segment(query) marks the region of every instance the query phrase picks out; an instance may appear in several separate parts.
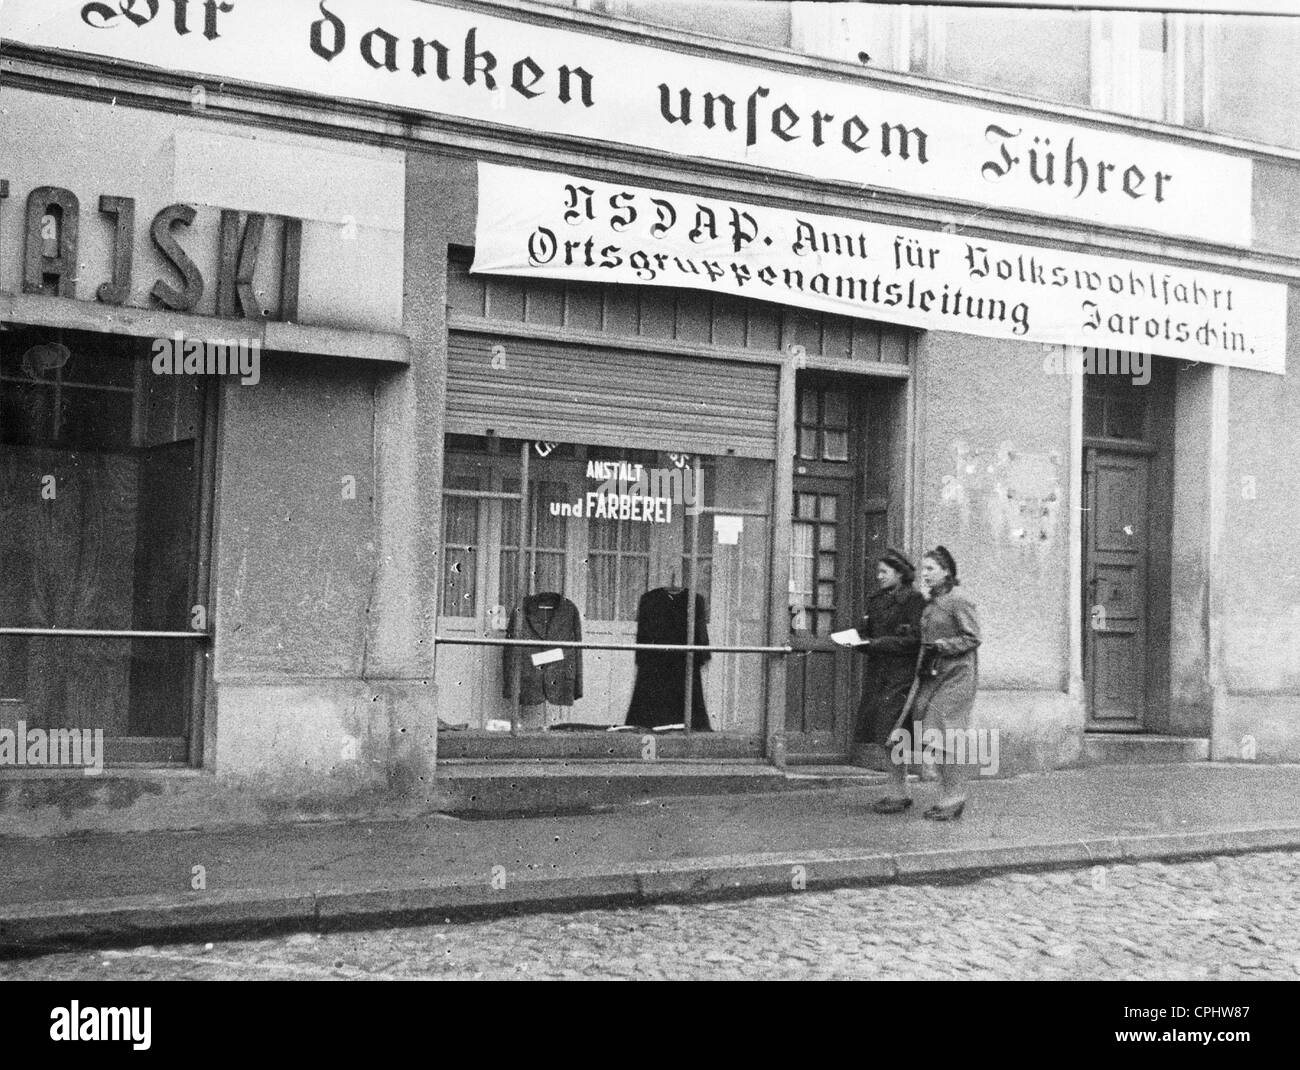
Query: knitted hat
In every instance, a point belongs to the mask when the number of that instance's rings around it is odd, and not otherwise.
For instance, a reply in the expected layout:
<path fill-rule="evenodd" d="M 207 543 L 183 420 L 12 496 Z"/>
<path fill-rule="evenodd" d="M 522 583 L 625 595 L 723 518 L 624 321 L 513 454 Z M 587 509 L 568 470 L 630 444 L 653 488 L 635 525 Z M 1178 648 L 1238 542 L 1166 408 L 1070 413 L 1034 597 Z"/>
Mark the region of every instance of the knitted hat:
<path fill-rule="evenodd" d="M 941 565 L 948 573 L 952 583 L 958 583 L 956 563 L 950 552 L 943 545 L 936 545 L 933 549 L 927 552 L 925 556 L 929 556 Z"/>
<path fill-rule="evenodd" d="M 877 560 L 893 569 L 901 575 L 904 583 L 908 584 L 912 583 L 915 575 L 915 567 L 909 559 L 899 551 L 891 547 L 885 550 Z"/>

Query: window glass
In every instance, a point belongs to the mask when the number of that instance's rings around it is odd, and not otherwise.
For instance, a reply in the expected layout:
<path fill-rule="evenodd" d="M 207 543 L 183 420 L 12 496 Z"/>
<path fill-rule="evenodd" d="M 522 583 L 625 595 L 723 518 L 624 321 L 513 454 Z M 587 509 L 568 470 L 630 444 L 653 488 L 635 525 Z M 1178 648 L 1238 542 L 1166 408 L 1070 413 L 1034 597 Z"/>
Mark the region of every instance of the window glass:
<path fill-rule="evenodd" d="M 1186 17 L 1170 13 L 1130 12 L 1093 12 L 1092 102 L 1096 107 L 1151 119 L 1180 123 L 1184 121 L 1187 69 L 1200 69 L 1204 55 L 1188 51 L 1185 37 Z"/>
<path fill-rule="evenodd" d="M 437 662 L 440 684 L 465 697 L 464 708 L 445 712 L 480 730 L 516 719 L 521 730 L 605 729 L 611 726 L 668 727 L 682 722 L 686 665 L 670 651 L 639 659 L 632 650 L 586 650 L 582 655 L 582 684 L 557 682 L 577 656 L 563 653 L 559 669 L 532 666 L 530 654 L 545 651 L 545 640 L 627 645 L 643 640 L 686 645 L 687 606 L 694 600 L 696 645 L 767 645 L 772 464 L 768 461 L 683 454 L 667 441 L 662 451 L 633 451 L 614 445 L 455 438 L 448 437 L 442 608 L 442 633 L 539 640 L 517 664 L 503 646 L 443 646 Z M 693 730 L 760 732 L 765 702 L 766 661 L 762 655 L 700 653 L 700 704 L 691 699 Z M 527 528 L 520 538 L 518 496 L 525 453 L 528 465 Z M 474 498 L 455 498 L 454 489 L 472 487 L 485 492 Z M 807 589 L 815 591 L 815 542 Z M 522 551 L 524 588 L 516 580 Z M 512 680 L 517 668 L 522 680 L 517 693 Z"/>
<path fill-rule="evenodd" d="M 797 448 L 798 456 L 802 459 L 816 461 L 849 462 L 849 441 L 850 410 L 848 395 L 841 391 L 825 390 L 805 385 L 799 388 L 798 399 L 799 422 Z"/>
<path fill-rule="evenodd" d="M 12 728 L 19 719 L 34 728 L 102 729 L 106 739 L 165 738 L 174 743 L 148 751 L 151 760 L 184 761 L 195 644 L 183 638 L 64 636 L 63 631 L 203 632 L 194 628 L 200 482 L 199 461 L 206 379 L 199 376 L 153 374 L 147 340 L 90 333 L 16 327 L 0 335 L 0 627 L 41 629 L 48 634 L 0 637 L 0 728 Z M 108 754 L 134 757 L 115 744 Z"/>
<path fill-rule="evenodd" d="M 589 557 L 592 573 L 588 586 L 587 611 L 589 617 L 613 621 L 635 620 L 639 599 L 648 589 L 651 550 L 650 535 L 643 522 L 630 520 L 610 520 L 589 531 L 590 547 Z"/>
<path fill-rule="evenodd" d="M 1084 376 L 1084 433 L 1091 436 L 1143 440 L 1149 436 L 1148 412 L 1153 395 L 1151 388 L 1134 384 L 1126 371 L 1122 375 L 1116 372 L 1117 368 L 1129 369 L 1128 361 L 1135 359 L 1131 354 L 1100 350 L 1088 350 L 1084 352 L 1096 369 L 1096 373 Z"/>
<path fill-rule="evenodd" d="M 814 427 L 819 421 L 818 404 L 818 395 L 816 391 L 803 389 L 800 393 L 800 423 Z"/>
<path fill-rule="evenodd" d="M 1144 438 L 1146 405 L 1139 399 L 1116 396 L 1108 399 L 1107 410 L 1107 436 L 1116 438 L 1139 439 Z"/>
<path fill-rule="evenodd" d="M 923 37 L 913 46 L 912 10 L 904 5 L 844 4 L 795 0 L 790 6 L 792 48 L 802 53 L 854 63 L 861 63 L 876 69 L 903 71 L 918 69 L 925 55 L 925 42 Z"/>
<path fill-rule="evenodd" d="M 817 431 L 812 428 L 801 428 L 798 432 L 798 453 L 801 458 L 813 460 L 818 458 L 817 443 Z"/>
<path fill-rule="evenodd" d="M 791 596 L 791 603 L 806 606 L 813 603 L 815 553 L 813 549 L 817 525 L 795 521 L 792 531 L 790 592 Z"/>
<path fill-rule="evenodd" d="M 476 615 L 477 557 L 479 534 L 479 500 L 447 494 L 444 500 L 443 558 L 444 564 L 442 613 L 448 616 L 472 617 Z M 479 480 L 471 475 L 451 478 L 448 485 L 461 490 L 481 490 Z"/>
<path fill-rule="evenodd" d="M 843 429 L 848 427 L 848 399 L 845 393 L 838 391 L 827 391 L 824 396 L 824 425 L 829 428 Z"/>
<path fill-rule="evenodd" d="M 794 523 L 791 553 L 790 605 L 792 610 L 792 626 L 795 631 L 824 635 L 832 632 L 841 578 L 838 550 L 839 536 L 837 523 L 839 498 L 837 494 L 798 492 L 795 497 L 796 519 Z"/>
<path fill-rule="evenodd" d="M 529 537 L 525 547 L 525 566 L 529 589 L 539 592 L 564 592 L 566 583 L 567 518 L 552 515 L 546 503 L 567 501 L 568 485 L 560 480 L 537 480 L 533 482 L 528 505 L 530 513 Z M 502 604 L 510 605 L 517 601 L 518 533 L 518 503 L 506 501 L 502 507 L 502 549 L 500 557 Z M 519 494 L 519 478 L 502 479 L 502 490 L 512 494 Z"/>
<path fill-rule="evenodd" d="M 847 431 L 826 430 L 824 434 L 824 444 L 822 460 L 844 462 L 849 460 L 849 440 Z"/>

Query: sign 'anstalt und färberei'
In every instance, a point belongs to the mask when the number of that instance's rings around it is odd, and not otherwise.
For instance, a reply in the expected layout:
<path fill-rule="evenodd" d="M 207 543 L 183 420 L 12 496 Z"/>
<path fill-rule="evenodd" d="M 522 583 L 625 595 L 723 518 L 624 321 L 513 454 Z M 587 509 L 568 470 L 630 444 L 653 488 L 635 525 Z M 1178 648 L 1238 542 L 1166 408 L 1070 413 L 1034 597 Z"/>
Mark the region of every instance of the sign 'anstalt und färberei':
<path fill-rule="evenodd" d="M 254 82 L 335 98 L 348 98 L 488 124 L 623 145 L 634 149 L 735 164 L 972 204 L 1245 246 L 1250 245 L 1252 164 L 1248 157 L 1024 110 L 986 107 L 888 86 L 859 76 L 811 73 L 645 43 L 616 31 L 503 11 L 499 15 L 421 0 L 7 0 L 0 8 L 0 36 L 8 43 L 62 49 L 191 73 L 198 78 Z"/>
<path fill-rule="evenodd" d="M 1017 340 L 1145 352 L 1284 374 L 1287 286 L 1203 271 L 817 215 L 562 175 L 479 163 L 478 211 L 473 272 L 692 288 L 918 327 Z"/>

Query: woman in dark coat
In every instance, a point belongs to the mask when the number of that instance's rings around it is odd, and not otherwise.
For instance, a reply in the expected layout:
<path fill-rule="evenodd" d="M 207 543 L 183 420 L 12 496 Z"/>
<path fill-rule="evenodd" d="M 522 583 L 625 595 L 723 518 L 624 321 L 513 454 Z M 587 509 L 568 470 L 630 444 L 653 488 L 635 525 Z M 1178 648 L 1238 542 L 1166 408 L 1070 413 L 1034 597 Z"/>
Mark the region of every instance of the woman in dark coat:
<path fill-rule="evenodd" d="M 869 641 L 857 648 L 867 656 L 856 728 L 859 749 L 865 743 L 888 749 L 890 734 L 902 710 L 914 676 L 920 640 L 920 621 L 926 600 L 912 585 L 915 569 L 911 562 L 897 550 L 890 548 L 877 560 L 876 575 L 879 587 L 868 599 L 865 613 L 856 630 Z"/>

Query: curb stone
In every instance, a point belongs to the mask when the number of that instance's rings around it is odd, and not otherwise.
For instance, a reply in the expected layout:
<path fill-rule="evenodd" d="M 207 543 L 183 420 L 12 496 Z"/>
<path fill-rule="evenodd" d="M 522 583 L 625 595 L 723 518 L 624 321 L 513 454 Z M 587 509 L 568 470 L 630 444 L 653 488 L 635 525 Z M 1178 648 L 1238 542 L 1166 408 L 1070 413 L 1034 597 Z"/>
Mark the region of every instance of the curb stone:
<path fill-rule="evenodd" d="M 147 942 L 179 942 L 207 935 L 236 936 L 259 932 L 372 927 L 404 921 L 461 920 L 518 913 L 785 893 L 794 890 L 794 867 L 802 867 L 801 882 L 806 890 L 915 881 L 926 876 L 977 875 L 1028 869 L 1070 869 L 1102 863 L 1126 863 L 1275 850 L 1300 850 L 1300 826 L 1075 840 L 990 848 L 907 852 L 893 855 L 839 850 L 709 857 L 610 869 L 588 868 L 550 876 L 508 878 L 503 888 L 494 888 L 486 874 L 479 880 L 454 879 L 380 889 L 343 888 L 268 894 L 261 890 L 202 893 L 202 897 L 148 896 L 51 902 L 0 910 L 0 958 L 38 955 L 84 947 Z"/>

